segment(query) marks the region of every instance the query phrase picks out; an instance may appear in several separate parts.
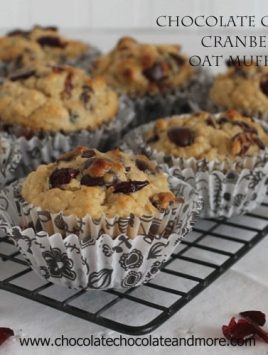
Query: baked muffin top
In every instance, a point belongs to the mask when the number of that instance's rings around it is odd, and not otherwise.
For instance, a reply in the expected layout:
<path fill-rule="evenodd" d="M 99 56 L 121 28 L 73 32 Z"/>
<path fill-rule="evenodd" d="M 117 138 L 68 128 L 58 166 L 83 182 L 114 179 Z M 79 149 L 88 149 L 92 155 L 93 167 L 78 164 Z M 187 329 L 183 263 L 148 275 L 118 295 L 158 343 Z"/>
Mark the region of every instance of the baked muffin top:
<path fill-rule="evenodd" d="M 213 104 L 217 105 L 220 109 L 235 109 L 247 115 L 260 117 L 268 111 L 268 68 L 266 67 L 256 66 L 254 63 L 250 65 L 234 65 L 227 63 L 229 67 L 226 73 L 217 75 L 215 79 L 209 94 L 209 97 Z"/>
<path fill-rule="evenodd" d="M 37 170 L 29 174 L 22 185 L 22 196 L 29 203 L 36 207 L 40 207 L 52 213 L 57 213 L 62 211 L 64 215 L 72 215 L 81 218 L 88 214 L 94 218 L 100 218 L 104 213 L 109 217 L 119 216 L 125 217 L 131 214 L 138 216 L 154 214 L 158 211 L 168 208 L 178 200 L 170 190 L 166 176 L 160 172 L 155 163 L 144 156 L 131 156 L 117 149 L 104 153 L 84 147 L 78 147 L 72 151 L 63 155 L 55 163 L 39 166 Z"/>
<path fill-rule="evenodd" d="M 83 129 L 95 129 L 103 124 L 112 120 L 118 112 L 119 106 L 119 102 L 117 94 L 111 89 L 107 85 L 103 79 L 99 78 L 91 79 L 84 71 L 74 67 L 64 66 L 40 65 L 26 71 L 25 70 L 15 73 L 0 86 L 0 122 L 9 125 L 17 124 L 33 131 L 55 131 L 71 132 Z"/>
<path fill-rule="evenodd" d="M 115 48 L 107 54 L 102 56 L 96 60 L 94 74 L 103 75 L 111 86 L 121 93 L 126 93 L 130 95 L 134 95 L 155 94 L 176 88 L 180 88 L 186 85 L 193 76 L 193 68 L 188 62 L 187 58 L 181 54 L 180 46 L 176 45 L 161 44 L 161 45 L 139 43 L 136 39 L 125 37 L 120 39 Z"/>
<path fill-rule="evenodd" d="M 28 64 L 29 59 L 35 60 L 35 63 L 40 63 L 41 60 L 48 62 L 53 62 L 60 64 L 67 62 L 69 60 L 78 58 L 85 54 L 89 50 L 89 46 L 82 42 L 64 38 L 58 31 L 56 27 L 47 27 L 35 26 L 28 31 L 22 30 L 15 30 L 10 32 L 5 36 L 0 39 L 0 60 L 7 61 L 16 61 L 17 69 L 23 67 L 23 65 Z"/>
<path fill-rule="evenodd" d="M 197 159 L 217 160 L 221 161 L 226 160 L 233 160 L 238 157 L 249 156 L 255 156 L 260 150 L 264 150 L 268 143 L 268 136 L 259 124 L 252 119 L 244 116 L 235 110 L 231 110 L 215 115 L 206 112 L 202 112 L 186 116 L 175 116 L 170 119 L 160 119 L 154 123 L 153 128 L 149 129 L 145 134 L 146 142 L 153 148 L 157 150 L 176 157 L 188 158 L 193 157 Z"/>

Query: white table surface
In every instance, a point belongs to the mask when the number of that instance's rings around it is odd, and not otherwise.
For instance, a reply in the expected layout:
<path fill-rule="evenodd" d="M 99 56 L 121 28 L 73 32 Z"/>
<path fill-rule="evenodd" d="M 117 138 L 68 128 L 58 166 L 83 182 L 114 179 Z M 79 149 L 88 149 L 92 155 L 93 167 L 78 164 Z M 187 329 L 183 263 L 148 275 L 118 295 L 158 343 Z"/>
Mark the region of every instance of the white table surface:
<path fill-rule="evenodd" d="M 189 337 L 193 334 L 197 337 L 222 337 L 221 326 L 228 323 L 231 317 L 241 311 L 252 309 L 258 309 L 268 313 L 268 278 L 267 274 L 268 266 L 267 252 L 268 248 L 268 239 L 267 237 L 222 276 L 176 314 L 162 326 L 152 333 L 153 336 L 180 337 Z M 87 337 L 93 334 L 97 336 L 117 336 L 117 333 L 53 309 L 4 291 L 0 290 L 0 327 L 11 327 L 17 335 L 29 337 L 56 337 L 62 334 L 67 337 Z M 108 348 L 101 349 L 70 347 L 57 348 L 53 347 L 47 348 L 21 347 L 16 336 L 0 347 L 0 355 L 12 355 L 72 354 L 114 354 L 118 355 L 133 354 L 148 354 L 152 352 L 156 354 L 219 354 L 268 355 L 268 345 L 258 341 L 255 347 L 198 347 L 168 348 Z M 187 51 L 193 53 L 197 50 L 198 36 L 189 37 L 184 34 L 163 34 L 158 31 L 156 35 L 151 33 L 147 34 L 137 33 L 139 38 L 156 42 L 173 42 L 178 40 L 184 44 Z M 101 32 L 90 35 L 75 33 L 75 37 L 91 38 L 91 42 L 99 43 L 103 49 L 109 48 L 123 34 L 122 32 L 107 34 Z"/>
<path fill-rule="evenodd" d="M 268 263 L 267 259 L 268 241 L 267 236 L 242 259 L 216 281 L 176 314 L 162 326 L 152 333 L 153 336 L 180 337 L 189 337 L 193 335 L 201 337 L 222 337 L 221 326 L 228 323 L 230 317 L 241 311 L 252 309 L 258 309 L 268 313 L 268 280 L 267 273 Z M 114 332 L 72 316 L 4 291 L 0 291 L 0 326 L 13 328 L 16 334 L 28 337 L 56 337 L 62 334 L 67 337 L 88 337 L 92 334 L 99 336 L 118 336 L 118 333 Z M 216 347 L 212 348 L 202 347 L 184 347 L 179 350 L 175 348 L 124 348 L 120 349 L 116 348 L 75 348 L 69 347 L 55 348 L 36 348 L 32 347 L 22 348 L 16 338 L 6 342 L 0 349 L 0 355 L 59 354 L 67 354 L 71 353 L 80 354 L 114 354 L 118 355 L 133 354 L 149 354 L 151 350 L 156 354 L 221 354 L 268 355 L 268 345 L 258 341 L 255 347 Z"/>

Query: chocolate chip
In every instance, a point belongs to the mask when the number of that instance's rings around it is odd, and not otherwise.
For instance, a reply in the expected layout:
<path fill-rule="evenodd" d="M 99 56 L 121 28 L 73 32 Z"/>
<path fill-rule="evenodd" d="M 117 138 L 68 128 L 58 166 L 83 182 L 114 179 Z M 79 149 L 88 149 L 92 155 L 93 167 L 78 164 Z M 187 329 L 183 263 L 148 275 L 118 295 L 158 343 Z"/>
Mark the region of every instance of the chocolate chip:
<path fill-rule="evenodd" d="M 184 127 L 171 127 L 167 132 L 167 133 L 169 140 L 175 144 L 180 147 L 184 147 L 192 144 L 194 140 L 194 135 L 192 130 L 188 128 Z"/>
<path fill-rule="evenodd" d="M 92 177 L 88 175 L 84 175 L 81 179 L 80 183 L 82 184 L 80 185 L 91 186 L 103 186 L 105 185 L 105 181 L 104 181 L 103 177 Z"/>
<path fill-rule="evenodd" d="M 136 159 L 135 163 L 138 169 L 142 171 L 148 171 L 153 172 L 153 170 L 149 163 L 144 160 L 140 159 Z"/>
<path fill-rule="evenodd" d="M 265 78 L 261 80 L 260 84 L 260 88 L 263 93 L 267 96 L 268 96 L 268 77 L 266 76 Z"/>
<path fill-rule="evenodd" d="M 96 152 L 92 149 L 88 149 L 90 150 L 86 150 L 81 153 L 81 157 L 84 158 L 90 158 L 96 155 Z"/>
<path fill-rule="evenodd" d="M 139 190 L 140 190 L 149 184 L 149 181 L 131 181 L 131 180 L 129 181 L 121 182 L 114 185 L 114 193 L 123 193 L 127 194 L 129 193 L 133 193 Z"/>
<path fill-rule="evenodd" d="M 44 37 L 39 37 L 37 41 L 42 47 L 47 46 L 51 47 L 64 48 L 66 47 L 66 43 L 62 42 L 59 37 L 53 36 L 42 36 Z"/>
<path fill-rule="evenodd" d="M 12 81 L 25 80 L 36 74 L 36 71 L 34 70 L 28 70 L 26 71 L 18 72 L 10 76 L 9 79 Z"/>
<path fill-rule="evenodd" d="M 156 82 L 156 83 L 162 81 L 164 78 L 164 74 L 163 69 L 160 63 L 155 63 L 155 64 L 148 68 L 143 70 L 143 74 L 149 81 Z"/>
<path fill-rule="evenodd" d="M 67 184 L 74 178 L 79 174 L 79 170 L 70 168 L 60 168 L 62 169 L 57 169 L 50 175 L 49 179 L 49 183 L 52 189 L 53 188 L 58 187 L 62 185 Z"/>
<path fill-rule="evenodd" d="M 149 145 L 151 143 L 155 143 L 159 140 L 159 136 L 156 134 L 148 138 L 148 140 L 146 141 Z"/>
<path fill-rule="evenodd" d="M 128 167 L 125 167 L 125 171 L 127 172 L 131 171 L 131 167 L 130 166 L 126 166 Z"/>
<path fill-rule="evenodd" d="M 225 117 L 221 117 L 218 121 L 219 125 L 220 124 L 230 123 L 230 120 L 229 119 Z"/>
<path fill-rule="evenodd" d="M 90 86 L 84 85 L 83 88 L 83 90 L 80 96 L 81 101 L 86 105 L 89 102 L 91 93 L 92 92 L 92 88 Z"/>
<path fill-rule="evenodd" d="M 185 64 L 185 58 L 183 58 L 183 57 L 179 55 L 174 53 L 170 53 L 170 55 L 174 60 L 178 66 L 181 66 Z"/>

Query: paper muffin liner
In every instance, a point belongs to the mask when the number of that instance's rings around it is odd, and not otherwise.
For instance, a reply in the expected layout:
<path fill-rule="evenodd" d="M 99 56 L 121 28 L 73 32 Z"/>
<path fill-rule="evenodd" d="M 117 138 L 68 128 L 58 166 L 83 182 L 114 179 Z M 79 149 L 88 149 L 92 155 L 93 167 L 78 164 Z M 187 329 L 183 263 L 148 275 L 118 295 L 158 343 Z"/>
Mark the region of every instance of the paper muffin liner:
<path fill-rule="evenodd" d="M 134 105 L 135 114 L 135 118 L 131 123 L 130 127 L 133 128 L 157 119 L 163 117 L 167 117 L 176 114 L 188 113 L 200 111 L 201 105 L 207 97 L 207 89 L 211 84 L 212 79 L 210 74 L 207 70 L 197 68 L 195 74 L 189 83 L 183 88 L 176 89 L 168 92 L 155 95 L 147 95 L 140 97 L 133 97 L 129 96 Z"/>
<path fill-rule="evenodd" d="M 0 188 L 1 188 L 13 180 L 18 178 L 19 174 L 18 170 L 22 157 L 19 147 L 16 141 L 10 138 L 8 134 L 2 133 L 0 136 Z"/>
<path fill-rule="evenodd" d="M 82 55 L 78 58 L 73 60 L 69 60 L 64 63 L 64 64 L 73 66 L 78 67 L 84 70 L 89 74 L 93 73 L 92 72 L 95 60 L 101 55 L 101 51 L 96 47 L 92 46 L 91 45 L 88 51 L 88 52 Z"/>
<path fill-rule="evenodd" d="M 56 216 L 37 209 L 31 209 L 26 213 L 20 193 L 20 182 L 13 183 L 0 192 L 0 230 L 13 240 L 32 268 L 37 273 L 48 281 L 59 285 L 77 289 L 97 289 L 126 288 L 137 286 L 152 279 L 157 273 L 179 243 L 191 229 L 194 221 L 201 207 L 199 196 L 190 185 L 170 175 L 169 179 L 172 184 L 172 189 L 177 196 L 181 196 L 185 199 L 169 217 L 157 221 L 157 227 L 163 230 L 162 234 L 158 234 L 153 237 L 149 232 L 152 226 L 152 221 L 141 221 L 130 216 L 122 225 L 118 224 L 120 231 L 114 239 L 109 233 L 114 227 L 105 226 L 104 230 L 99 229 L 99 222 L 88 219 L 77 220 L 78 229 L 74 229 L 74 222 L 72 217 L 62 219 L 60 225 L 64 225 L 64 234 L 67 230 L 69 235 L 65 236 L 59 232 L 59 226 Z M 143 232 L 130 237 L 125 233 L 128 224 L 132 231 L 143 225 Z M 51 218 L 51 236 L 45 229 L 48 218 Z M 90 223 L 93 234 L 87 233 L 87 227 Z M 115 221 L 116 217 L 112 219 L 105 219 L 109 224 Z"/>
<path fill-rule="evenodd" d="M 101 126 L 100 128 L 91 131 L 85 130 L 69 133 L 44 134 L 40 136 L 37 135 L 28 140 L 27 138 L 23 136 L 23 128 L 19 126 L 10 127 L 8 131 L 11 138 L 15 139 L 14 135 L 19 138 L 16 138 L 17 143 L 22 156 L 21 168 L 26 173 L 34 169 L 42 163 L 48 163 L 54 160 L 61 154 L 74 148 L 79 145 L 83 145 L 102 150 L 109 149 L 119 144 L 123 129 L 130 123 L 134 116 L 133 108 L 131 102 L 125 97 L 121 97 L 118 115 L 110 122 Z M 5 129 L 4 125 L 1 130 Z"/>
<path fill-rule="evenodd" d="M 124 149 L 128 148 L 137 153 L 142 153 L 155 160 L 161 165 L 164 170 L 192 185 L 199 194 L 203 201 L 204 205 L 200 214 L 200 218 L 215 218 L 224 217 L 229 218 L 236 215 L 244 214 L 253 210 L 263 202 L 267 190 L 268 180 L 268 149 L 259 152 L 256 156 L 252 157 L 238 158 L 233 162 L 229 161 L 220 162 L 218 161 L 198 160 L 194 158 L 180 158 L 168 155 L 164 153 L 151 148 L 144 140 L 144 133 L 153 126 L 153 122 L 134 129 L 124 137 Z"/>

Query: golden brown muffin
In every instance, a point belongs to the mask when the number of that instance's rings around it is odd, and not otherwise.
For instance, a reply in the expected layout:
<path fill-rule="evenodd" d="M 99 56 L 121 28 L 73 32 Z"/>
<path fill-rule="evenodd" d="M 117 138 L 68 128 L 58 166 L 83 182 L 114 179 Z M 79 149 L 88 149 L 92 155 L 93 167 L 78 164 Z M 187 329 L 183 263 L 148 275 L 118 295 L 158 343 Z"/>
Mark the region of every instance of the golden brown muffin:
<path fill-rule="evenodd" d="M 16 69 L 24 67 L 28 67 L 33 63 L 41 63 L 41 62 L 63 64 L 71 60 L 77 59 L 84 55 L 89 49 L 88 45 L 79 41 L 67 39 L 61 35 L 55 27 L 48 27 L 34 26 L 31 30 L 27 31 L 21 30 L 15 30 L 10 32 L 5 36 L 0 39 L 0 60 L 7 62 L 11 62 L 12 66 L 12 69 Z"/>
<path fill-rule="evenodd" d="M 19 125 L 29 130 L 38 131 L 56 132 L 60 131 L 67 132 L 74 132 L 82 129 L 93 130 L 104 124 L 114 119 L 119 109 L 119 102 L 117 94 L 111 89 L 110 89 L 102 78 L 91 79 L 84 71 L 74 67 L 62 66 L 41 65 L 27 71 L 22 71 L 14 74 L 1 85 L 0 90 L 0 123 L 7 125 Z"/>
<path fill-rule="evenodd" d="M 260 150 L 264 150 L 268 143 L 268 136 L 264 131 L 261 126 L 252 119 L 244 116 L 235 110 L 231 110 L 220 114 L 215 115 L 205 112 L 203 112 L 188 116 L 175 116 L 170 119 L 161 119 L 155 122 L 153 126 L 149 131 L 145 133 L 145 138 L 148 144 L 153 148 L 157 150 L 173 156 L 187 158 L 193 157 L 197 159 L 220 160 L 233 160 L 239 156 L 255 156 Z"/>
<path fill-rule="evenodd" d="M 115 48 L 107 54 L 100 57 L 96 62 L 94 73 L 97 75 L 103 75 L 111 86 L 119 92 L 137 96 L 148 94 L 156 94 L 186 86 L 193 75 L 193 68 L 188 62 L 187 58 L 181 54 L 180 47 L 176 45 L 163 44 L 159 45 L 139 43 L 136 39 L 125 37 L 120 39 Z"/>
<path fill-rule="evenodd" d="M 227 72 L 223 74 L 219 74 L 216 78 L 210 91 L 209 96 L 212 103 L 221 109 L 235 109 L 247 115 L 261 117 L 268 112 L 268 71 L 267 67 L 256 66 L 255 64 L 247 65 L 232 65 L 229 63 L 229 68 Z"/>
<path fill-rule="evenodd" d="M 52 213 L 57 213 L 62 211 L 64 215 L 72 215 L 81 218 L 88 214 L 94 218 L 100 218 L 104 213 L 109 217 L 119 216 L 123 217 L 132 214 L 136 216 L 152 215 L 161 210 L 166 209 L 175 203 L 176 198 L 170 190 L 166 176 L 160 172 L 156 165 L 144 156 L 131 156 L 116 149 L 103 154 L 96 150 L 78 146 L 76 149 L 60 157 L 56 163 L 41 166 L 34 172 L 30 173 L 23 184 L 22 195 L 26 201 L 36 207 L 40 207 Z"/>

